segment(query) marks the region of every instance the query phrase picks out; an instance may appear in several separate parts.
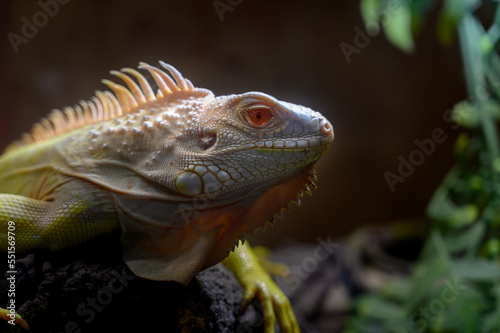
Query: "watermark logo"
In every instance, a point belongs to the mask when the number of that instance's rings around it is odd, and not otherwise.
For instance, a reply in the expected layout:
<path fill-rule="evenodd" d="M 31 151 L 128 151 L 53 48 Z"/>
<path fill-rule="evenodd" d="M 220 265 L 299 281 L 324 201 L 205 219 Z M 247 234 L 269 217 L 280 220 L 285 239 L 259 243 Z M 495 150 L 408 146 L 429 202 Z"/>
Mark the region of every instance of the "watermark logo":
<path fill-rule="evenodd" d="M 89 297 L 83 302 L 77 305 L 76 310 L 76 314 L 80 317 L 82 317 L 83 322 L 69 321 L 64 324 L 64 332 L 73 332 L 77 333 L 82 332 L 82 327 L 91 323 L 97 317 L 98 313 L 103 311 L 107 305 L 109 305 L 113 300 L 114 296 L 120 293 L 128 286 L 130 281 L 136 279 L 135 275 L 131 274 L 127 268 L 123 266 L 121 274 L 115 270 L 112 270 L 111 273 L 114 277 L 109 282 L 108 286 L 98 291 L 95 297 Z"/>
<path fill-rule="evenodd" d="M 426 138 L 422 140 L 415 139 L 414 142 L 417 148 L 411 151 L 406 159 L 403 155 L 399 155 L 397 159 L 400 162 L 397 168 L 397 173 L 389 171 L 384 171 L 384 177 L 391 192 L 395 192 L 397 183 L 402 183 L 414 173 L 416 167 L 420 166 L 425 162 L 426 158 L 432 155 L 436 150 L 436 145 L 443 143 L 447 140 L 448 136 L 444 132 L 443 128 L 435 128 L 431 133 L 430 138 Z"/>
<path fill-rule="evenodd" d="M 457 276 L 452 283 L 449 279 L 444 280 L 444 285 L 439 294 L 439 296 L 433 299 L 425 306 L 420 306 L 417 311 L 413 312 L 408 319 L 408 322 L 411 327 L 417 328 L 417 332 L 421 333 L 425 331 L 431 322 L 435 321 L 446 309 L 446 307 L 454 302 L 461 295 L 463 291 L 467 289 L 467 286 L 459 283 L 460 282 Z"/>
<path fill-rule="evenodd" d="M 325 240 L 319 237 L 317 239 L 318 245 L 314 249 L 312 255 L 305 257 L 299 265 L 295 264 L 291 266 L 289 274 L 285 275 L 283 279 L 286 285 L 293 291 L 297 289 L 301 284 L 302 281 L 307 279 L 309 275 L 318 269 L 319 263 L 326 260 L 340 247 L 340 243 L 333 242 L 329 234 Z"/>
<path fill-rule="evenodd" d="M 351 57 L 355 54 L 359 54 L 361 50 L 367 47 L 371 41 L 371 39 L 380 33 L 380 29 L 379 18 L 385 25 L 394 15 L 398 15 L 402 7 L 401 4 L 401 0 L 391 0 L 387 5 L 386 9 L 381 10 L 369 21 L 365 22 L 365 31 L 364 31 L 356 25 L 353 29 L 355 33 L 353 40 L 353 45 L 346 42 L 341 42 L 339 46 L 343 55 L 349 65 L 352 61 Z"/>
<path fill-rule="evenodd" d="M 76 309 L 77 314 L 82 317 L 87 317 L 83 320 L 88 324 L 91 323 L 96 317 L 96 312 L 102 312 L 106 306 L 110 304 L 113 300 L 114 295 L 121 293 L 129 284 L 129 282 L 136 278 L 135 274 L 131 274 L 124 266 L 121 274 L 114 270 L 110 272 L 114 277 L 109 283 L 108 287 L 101 290 L 97 293 L 96 297 L 87 297 L 86 301 L 79 304 Z"/>
<path fill-rule="evenodd" d="M 241 4 L 243 0 L 224 0 L 226 1 L 220 0 L 213 0 L 212 4 L 221 22 L 223 22 L 225 18 L 224 15 L 227 12 L 232 12 L 235 8 L 237 6 Z"/>
<path fill-rule="evenodd" d="M 400 154 L 397 158 L 399 162 L 396 172 L 386 171 L 382 174 L 391 192 L 395 192 L 397 183 L 402 183 L 415 172 L 416 168 L 422 165 L 428 157 L 435 153 L 438 145 L 443 143 L 449 138 L 445 133 L 445 129 L 441 127 L 437 127 L 432 130 L 430 137 L 421 140 L 417 139 L 414 140 L 415 147 L 406 157 Z M 486 101 L 493 92 L 493 90 L 500 88 L 500 82 L 492 75 L 488 75 L 480 78 L 480 83 L 476 88 L 475 95 L 470 97 L 467 101 L 462 102 L 453 109 L 449 109 L 443 113 L 442 120 L 453 130 L 457 130 L 461 124 L 468 124 L 471 126 L 478 121 L 477 108 L 482 107 L 481 103 Z"/>
<path fill-rule="evenodd" d="M 15 270 L 16 254 L 16 248 L 15 228 L 16 230 L 15 222 L 11 221 L 8 221 L 7 228 L 7 263 L 8 271 L 6 272 L 8 284 L 8 290 L 7 295 L 9 299 L 6 308 L 9 312 L 7 316 L 11 319 L 7 322 L 12 325 L 15 325 L 16 314 L 15 310 L 16 304 L 15 298 L 16 290 L 16 277 L 17 271 Z"/>
<path fill-rule="evenodd" d="M 70 0 L 39 0 L 38 4 L 41 9 L 32 15 L 31 19 L 25 16 L 21 17 L 21 22 L 23 23 L 20 35 L 13 32 L 8 32 L 7 37 L 15 53 L 18 54 L 20 45 L 26 44 L 37 35 L 40 29 L 47 25 L 49 18 L 53 18 L 59 11 L 61 5 L 67 4 Z"/>

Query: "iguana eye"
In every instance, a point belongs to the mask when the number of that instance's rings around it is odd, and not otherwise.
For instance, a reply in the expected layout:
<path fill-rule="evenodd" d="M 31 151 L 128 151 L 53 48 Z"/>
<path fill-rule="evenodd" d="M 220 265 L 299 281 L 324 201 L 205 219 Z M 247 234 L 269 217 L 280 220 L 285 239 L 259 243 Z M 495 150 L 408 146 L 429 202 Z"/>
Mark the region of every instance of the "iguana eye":
<path fill-rule="evenodd" d="M 255 126 L 261 127 L 267 124 L 273 116 L 271 109 L 265 106 L 259 105 L 251 108 L 247 111 L 248 119 L 251 125 L 257 125 Z"/>

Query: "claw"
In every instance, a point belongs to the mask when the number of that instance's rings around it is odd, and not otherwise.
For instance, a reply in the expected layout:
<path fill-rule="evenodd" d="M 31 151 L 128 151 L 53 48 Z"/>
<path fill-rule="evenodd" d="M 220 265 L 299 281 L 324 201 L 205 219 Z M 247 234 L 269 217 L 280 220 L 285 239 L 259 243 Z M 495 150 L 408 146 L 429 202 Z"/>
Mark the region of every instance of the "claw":
<path fill-rule="evenodd" d="M 15 313 L 14 318 L 11 317 L 12 315 L 9 310 L 2 308 L 0 308 L 0 320 L 3 320 L 9 322 L 13 320 L 15 321 L 13 322 L 18 324 L 26 330 L 29 330 L 29 324 L 17 313 Z"/>

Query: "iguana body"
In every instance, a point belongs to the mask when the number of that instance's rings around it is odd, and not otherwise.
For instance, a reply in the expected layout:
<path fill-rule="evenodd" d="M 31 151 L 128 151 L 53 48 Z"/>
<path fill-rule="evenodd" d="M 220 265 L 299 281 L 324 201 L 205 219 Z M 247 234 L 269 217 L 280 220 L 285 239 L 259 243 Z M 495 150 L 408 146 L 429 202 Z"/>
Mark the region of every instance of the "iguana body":
<path fill-rule="evenodd" d="M 5 251 L 7 247 L 7 222 L 15 221 L 16 253 L 36 249 L 55 251 L 81 244 L 97 236 L 120 232 L 124 261 L 137 276 L 154 280 L 172 280 L 187 284 L 198 272 L 223 260 L 246 235 L 270 221 L 309 187 L 314 177 L 313 165 L 326 151 L 333 139 L 333 131 L 329 122 L 318 113 L 306 108 L 277 100 L 265 94 L 253 92 L 237 95 L 215 97 L 209 90 L 196 88 L 171 66 L 161 63 L 168 73 L 146 64 L 139 66 L 151 74 L 158 87 L 157 94 L 139 72 L 129 69 L 111 73 L 120 77 L 127 87 L 104 80 L 114 93 L 98 91 L 94 98 L 75 107 L 53 112 L 20 141 L 10 146 L 0 158 L 0 247 Z M 265 293 L 266 285 L 247 286 L 247 298 L 256 294 L 263 303 L 268 330 L 272 329 L 273 306 L 283 329 L 298 330 L 288 302 L 267 276 L 259 280 L 256 274 L 255 281 L 269 283 L 270 296 Z M 225 262 L 237 275 L 242 276 L 259 269 L 249 247 L 245 246 L 235 251 Z"/>

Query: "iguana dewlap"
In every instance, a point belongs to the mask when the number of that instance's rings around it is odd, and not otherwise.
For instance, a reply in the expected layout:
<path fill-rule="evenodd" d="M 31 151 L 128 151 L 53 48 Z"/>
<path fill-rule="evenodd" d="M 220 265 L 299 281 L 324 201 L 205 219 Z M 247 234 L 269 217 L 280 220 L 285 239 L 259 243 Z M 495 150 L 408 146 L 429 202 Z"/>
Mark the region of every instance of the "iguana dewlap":
<path fill-rule="evenodd" d="M 97 91 L 95 97 L 76 106 L 54 111 L 34 126 L 31 132 L 7 148 L 0 160 L 0 249 L 7 250 L 7 221 L 16 222 L 16 253 L 36 249 L 55 251 L 81 244 L 95 237 L 120 231 L 124 261 L 137 276 L 155 280 L 172 280 L 187 284 L 198 272 L 223 260 L 247 235 L 271 220 L 313 184 L 314 164 L 327 150 L 333 139 L 332 126 L 322 115 L 308 108 L 278 100 L 268 95 L 257 92 L 217 97 L 209 90 L 196 88 L 173 67 L 160 61 L 166 72 L 143 63 L 138 67 L 149 72 L 157 86 L 157 90 L 137 71 L 129 68 L 110 72 L 125 81 L 125 86 L 102 80 L 114 93 Z M 234 270 L 247 263 L 257 265 L 248 247 L 242 247 L 226 259 Z M 294 317 L 276 309 L 283 305 L 273 304 L 281 324 L 297 331 Z M 269 288 L 283 299 L 278 288 L 271 284 Z M 273 318 L 267 318 L 267 328 L 271 329 Z"/>

